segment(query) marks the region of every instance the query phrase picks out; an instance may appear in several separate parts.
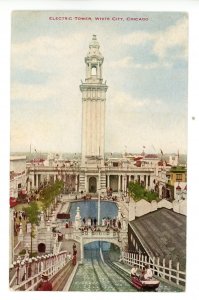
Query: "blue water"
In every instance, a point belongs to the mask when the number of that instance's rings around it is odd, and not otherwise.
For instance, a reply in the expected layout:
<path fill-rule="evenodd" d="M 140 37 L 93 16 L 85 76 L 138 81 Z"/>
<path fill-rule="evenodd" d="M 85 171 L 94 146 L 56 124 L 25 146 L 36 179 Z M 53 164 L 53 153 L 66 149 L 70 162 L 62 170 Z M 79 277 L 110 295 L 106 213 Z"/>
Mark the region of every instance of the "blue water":
<path fill-rule="evenodd" d="M 84 250 L 85 258 L 89 257 L 89 255 L 86 255 L 90 252 L 88 251 L 97 251 L 99 252 L 100 247 L 102 250 L 103 251 L 108 251 L 110 250 L 110 246 L 111 244 L 107 242 L 99 241 L 94 241 L 96 242 L 92 242 L 88 244 L 84 245 Z"/>
<path fill-rule="evenodd" d="M 81 219 L 86 218 L 86 219 L 91 218 L 96 218 L 97 220 L 98 210 L 98 201 L 96 200 L 84 200 L 86 201 L 81 201 L 72 203 L 70 209 L 70 213 L 72 221 L 76 220 L 75 219 L 76 211 L 78 206 L 80 209 L 80 211 Z M 118 211 L 117 205 L 114 203 L 104 201 L 100 201 L 100 217 L 101 221 L 103 218 L 108 218 L 108 217 L 112 219 L 117 217 Z"/>

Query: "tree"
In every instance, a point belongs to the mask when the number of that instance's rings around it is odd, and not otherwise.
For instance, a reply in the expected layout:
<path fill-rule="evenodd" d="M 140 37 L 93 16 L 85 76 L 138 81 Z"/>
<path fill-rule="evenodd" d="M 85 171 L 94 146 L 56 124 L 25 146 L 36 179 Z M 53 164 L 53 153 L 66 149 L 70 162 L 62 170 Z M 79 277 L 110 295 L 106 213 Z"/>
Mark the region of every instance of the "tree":
<path fill-rule="evenodd" d="M 63 181 L 56 180 L 55 183 L 48 185 L 45 187 L 43 189 L 40 193 L 40 199 L 42 202 L 42 207 L 45 212 L 47 212 L 48 209 L 53 202 L 56 196 L 60 194 L 61 190 L 62 190 L 64 185 Z"/>
<path fill-rule="evenodd" d="M 130 182 L 128 186 L 129 195 L 136 201 L 143 199 L 148 200 L 146 201 L 151 202 L 153 200 L 158 200 L 158 194 L 152 191 L 149 191 L 147 190 L 137 182 Z"/>
<path fill-rule="evenodd" d="M 30 203 L 29 207 L 24 207 L 23 209 L 25 212 L 27 216 L 28 220 L 31 225 L 31 235 L 30 233 L 31 238 L 30 255 L 31 258 L 32 256 L 32 240 L 34 237 L 34 233 L 35 225 L 39 225 L 39 218 L 40 212 L 39 207 L 37 203 L 37 202 L 34 201 Z"/>

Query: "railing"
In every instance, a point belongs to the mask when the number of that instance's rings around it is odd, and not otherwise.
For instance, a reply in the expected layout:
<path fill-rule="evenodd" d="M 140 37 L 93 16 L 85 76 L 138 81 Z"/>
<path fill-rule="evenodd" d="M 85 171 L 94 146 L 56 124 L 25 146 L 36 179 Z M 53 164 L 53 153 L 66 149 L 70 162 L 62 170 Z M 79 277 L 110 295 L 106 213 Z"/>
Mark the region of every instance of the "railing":
<path fill-rule="evenodd" d="M 14 269 L 14 274 L 10 282 L 10 288 L 15 291 L 22 291 L 26 290 L 30 291 L 36 290 L 41 279 L 42 272 L 45 272 L 50 278 L 54 275 L 67 264 L 67 252 L 63 251 L 56 255 L 50 254 L 40 257 L 27 259 L 22 261 L 18 261 L 13 263 L 12 272 Z"/>
<path fill-rule="evenodd" d="M 36 171 L 43 172 L 47 172 L 45 171 L 52 172 L 60 172 L 58 173 L 65 172 L 71 172 L 71 174 L 81 171 L 79 170 L 81 169 L 77 166 L 67 166 L 63 167 L 51 166 L 32 166 L 29 168 L 29 172 L 38 172 Z M 137 167 L 133 164 L 134 165 L 120 166 L 112 166 L 104 167 L 102 168 L 102 172 L 104 172 L 108 174 L 109 172 L 120 171 L 134 171 L 137 173 L 139 170 L 139 173 L 148 172 L 154 172 L 154 167 L 147 167 L 143 166 L 141 167 Z M 96 173 L 98 173 L 98 170 L 96 170 L 96 164 L 92 165 L 88 165 L 87 167 L 81 168 L 83 170 L 92 170 Z"/>
<path fill-rule="evenodd" d="M 23 243 L 20 241 L 19 241 L 16 246 L 15 246 L 13 250 L 13 254 L 14 256 L 18 255 L 21 250 L 23 250 L 24 246 L 23 248 Z"/>
<path fill-rule="evenodd" d="M 167 263 L 165 259 L 164 260 L 163 258 L 161 263 L 160 258 L 153 257 L 152 259 L 147 256 L 145 256 L 141 254 L 125 252 L 122 252 L 122 259 L 126 264 L 131 265 L 135 264 L 139 269 L 143 269 L 143 268 L 146 264 L 150 265 L 150 267 L 155 275 L 160 277 L 164 280 L 175 285 L 184 289 L 186 282 L 186 272 L 182 271 L 180 271 L 180 265 L 178 261 L 175 267 L 174 267 L 171 259 Z"/>

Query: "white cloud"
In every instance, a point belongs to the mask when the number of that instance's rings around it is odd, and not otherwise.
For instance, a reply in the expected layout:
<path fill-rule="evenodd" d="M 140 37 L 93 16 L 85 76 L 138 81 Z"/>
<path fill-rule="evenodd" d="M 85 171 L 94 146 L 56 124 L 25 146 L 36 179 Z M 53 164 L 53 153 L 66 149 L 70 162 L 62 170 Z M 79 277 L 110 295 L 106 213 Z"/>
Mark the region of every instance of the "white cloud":
<path fill-rule="evenodd" d="M 12 46 L 12 65 L 14 77 L 12 84 L 12 100 L 18 100 L 17 106 L 13 106 L 13 118 L 11 125 L 11 148 L 24 149 L 24 145 L 35 144 L 36 148 L 43 150 L 61 149 L 65 151 L 80 151 L 81 137 L 81 93 L 79 89 L 80 80 L 85 77 L 85 65 L 84 60 L 92 34 L 93 28 L 90 35 L 88 31 L 77 33 L 72 33 L 60 36 L 58 31 L 57 36 L 44 36 L 30 39 L 27 43 L 15 42 Z M 152 125 L 150 129 L 145 113 L 155 112 L 157 117 L 157 111 L 165 106 L 160 99 L 140 98 L 130 93 L 124 83 L 116 85 L 128 72 L 127 68 L 142 69 L 154 69 L 160 67 L 171 67 L 165 57 L 173 43 L 161 39 L 162 33 L 137 32 L 119 37 L 119 33 L 114 34 L 110 40 L 110 32 L 97 28 L 96 33 L 101 47 L 101 51 L 105 58 L 103 69 L 103 76 L 109 82 L 113 77 L 113 67 L 114 69 L 114 84 L 110 85 L 107 95 L 107 112 L 106 117 L 107 127 L 107 150 L 122 150 L 121 144 L 130 145 L 132 150 L 138 145 L 146 144 L 148 139 L 151 144 L 152 132 Z M 123 48 L 116 50 L 115 36 L 121 44 L 123 39 L 123 43 L 138 45 L 150 40 L 153 44 L 153 50 L 159 59 L 156 63 L 137 63 L 130 52 L 123 52 Z M 34 105 L 38 105 L 38 113 L 34 111 L 34 116 L 26 116 L 26 113 L 21 114 L 21 118 L 17 119 L 24 106 L 20 107 L 19 100 L 26 102 L 26 110 L 30 112 Z M 179 33 L 174 45 L 181 45 L 187 41 L 180 34 L 180 24 L 176 24 Z M 169 27 L 165 33 L 166 39 L 175 31 L 174 27 Z M 44 77 L 47 73 L 46 79 L 38 85 L 40 71 Z M 21 76 L 27 73 L 22 71 L 27 71 L 30 76 L 26 82 Z M 157 128 L 158 120 L 154 118 L 153 131 Z M 115 68 L 124 68 L 121 72 L 115 72 Z M 31 72 L 35 73 L 31 85 Z M 47 104 L 40 106 L 39 101 Z M 16 73 L 22 69 L 21 75 Z M 38 71 L 38 79 L 34 81 Z M 118 136 L 118 128 L 122 134 Z M 123 58 L 118 61 L 118 55 Z M 129 134 L 132 129 L 133 136 Z M 157 133 L 157 143 L 159 142 Z M 49 99 L 53 101 L 48 103 Z"/>
<path fill-rule="evenodd" d="M 84 48 L 83 37 L 80 33 L 75 33 L 64 37 L 56 36 L 43 36 L 34 38 L 28 42 L 20 42 L 12 44 L 12 64 L 14 68 L 19 68 L 36 71 L 42 71 L 40 70 L 50 71 L 50 73 L 54 72 L 61 67 L 63 67 L 77 51 L 82 51 L 79 49 Z"/>
<path fill-rule="evenodd" d="M 111 95 L 111 99 L 108 99 L 107 107 L 112 111 L 112 114 L 116 115 L 121 114 L 121 113 L 125 115 L 125 119 L 130 113 L 137 111 L 145 111 L 152 107 L 153 107 L 154 110 L 156 105 L 158 105 L 158 109 L 163 109 L 164 105 L 161 99 L 141 98 L 135 96 L 126 92 L 120 91 L 115 89 Z"/>
<path fill-rule="evenodd" d="M 162 62 L 144 63 L 136 63 L 133 57 L 127 56 L 119 60 L 113 61 L 109 63 L 109 66 L 113 68 L 126 68 L 143 69 L 148 70 L 153 69 L 160 68 L 167 68 L 171 67 L 171 63 L 166 62 Z"/>
<path fill-rule="evenodd" d="M 125 44 L 132 45 L 136 46 L 144 44 L 147 42 L 152 42 L 153 44 L 152 49 L 153 53 L 157 55 L 158 58 L 162 59 L 167 56 L 169 50 L 179 46 L 180 50 L 177 56 L 183 58 L 187 58 L 188 36 L 188 21 L 186 17 L 181 18 L 183 19 L 178 20 L 176 24 L 169 27 L 163 31 L 158 31 L 150 33 L 145 31 L 136 31 L 130 34 L 122 36 L 120 41 Z"/>
<path fill-rule="evenodd" d="M 16 100 L 36 101 L 44 101 L 49 99 L 49 97 L 55 97 L 55 90 L 52 89 L 45 85 L 33 84 L 23 84 L 18 82 L 14 82 L 11 88 L 11 99 L 13 100 L 18 99 Z"/>
<path fill-rule="evenodd" d="M 154 48 L 153 49 L 154 53 L 158 55 L 161 59 L 167 55 L 167 51 L 171 49 L 176 47 L 180 47 L 180 51 L 178 53 L 178 57 L 185 58 L 187 58 L 187 54 L 188 40 L 187 41 L 188 35 L 188 22 L 187 18 L 183 18 L 177 22 L 175 26 L 173 26 L 169 27 L 166 31 L 158 34 L 156 39 L 155 40 Z"/>

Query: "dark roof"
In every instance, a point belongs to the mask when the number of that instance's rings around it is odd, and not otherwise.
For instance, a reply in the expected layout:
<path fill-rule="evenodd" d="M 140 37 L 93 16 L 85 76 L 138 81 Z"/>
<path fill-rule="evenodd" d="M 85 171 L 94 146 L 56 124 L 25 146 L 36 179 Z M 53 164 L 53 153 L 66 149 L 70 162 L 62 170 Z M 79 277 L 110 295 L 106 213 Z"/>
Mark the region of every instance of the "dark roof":
<path fill-rule="evenodd" d="M 170 170 L 170 172 L 175 173 L 186 173 L 186 171 L 187 171 L 185 166 L 173 166 Z"/>
<path fill-rule="evenodd" d="M 136 220 L 129 222 L 137 235 L 141 240 L 147 251 L 151 256 L 163 258 L 167 259 L 172 259 L 175 267 L 176 262 L 180 262 L 180 269 L 185 269 L 186 259 L 186 216 L 176 213 L 172 210 L 162 208 L 150 213 L 135 219 Z"/>

